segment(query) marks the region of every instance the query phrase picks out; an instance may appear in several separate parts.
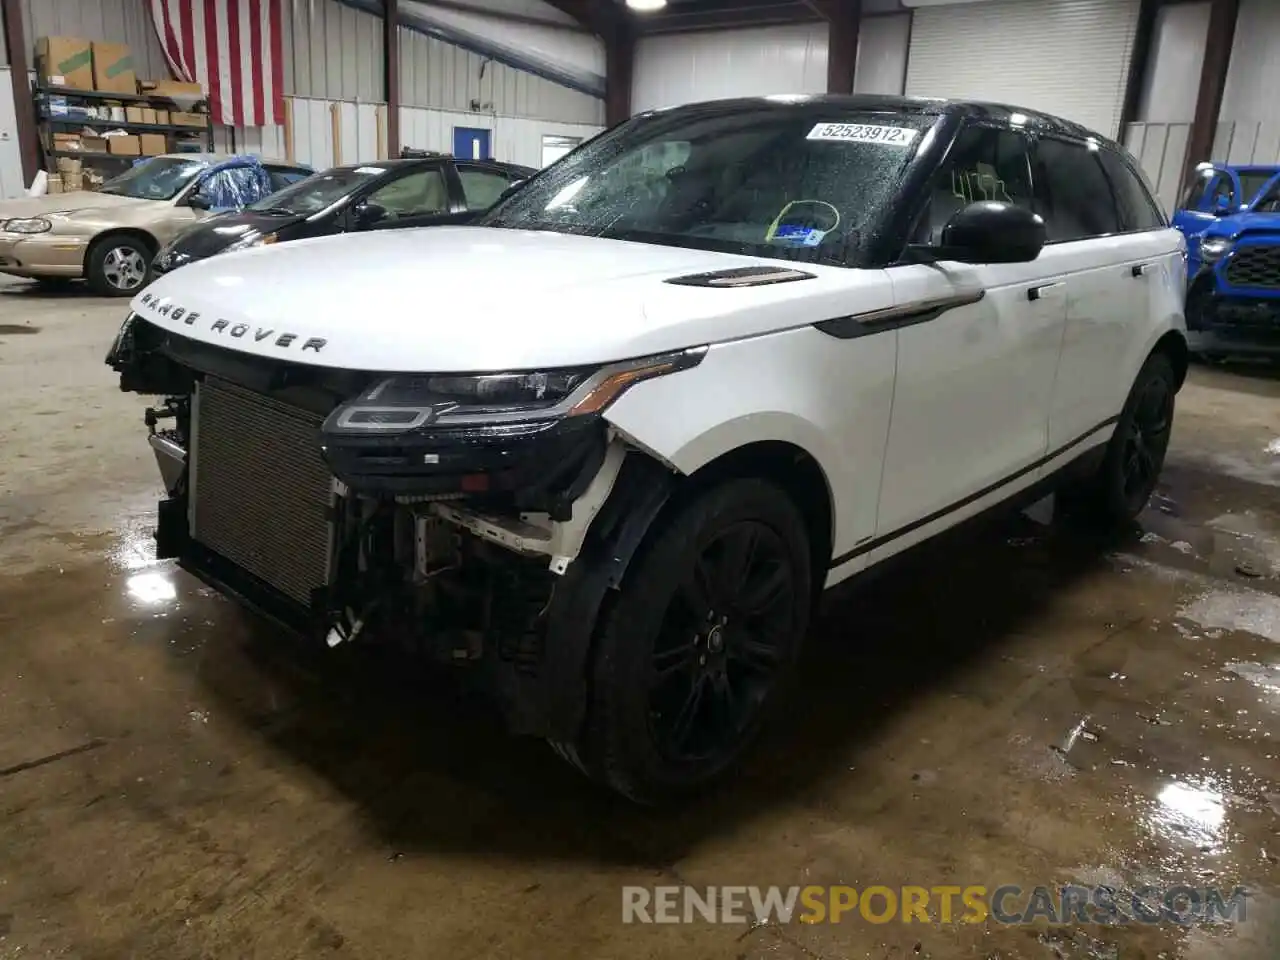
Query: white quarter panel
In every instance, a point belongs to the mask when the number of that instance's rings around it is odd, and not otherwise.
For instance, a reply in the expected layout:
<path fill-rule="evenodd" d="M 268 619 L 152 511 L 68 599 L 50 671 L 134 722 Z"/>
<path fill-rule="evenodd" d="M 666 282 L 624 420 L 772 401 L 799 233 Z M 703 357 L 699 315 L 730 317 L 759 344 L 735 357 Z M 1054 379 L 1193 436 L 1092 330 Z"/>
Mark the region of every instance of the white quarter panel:
<path fill-rule="evenodd" d="M 1170 329 L 1167 309 L 1158 315 L 1153 308 L 1160 303 L 1167 305 L 1172 284 L 1177 283 L 1180 237 L 1173 231 L 1155 231 L 1056 244 L 1046 247 L 1041 259 L 1052 260 L 1056 268 L 1067 274 L 1067 319 L 1050 423 L 1050 450 L 1058 450 L 1119 414 L 1155 329 Z"/>
<path fill-rule="evenodd" d="M 806 325 L 786 331 L 712 346 L 698 368 L 644 382 L 630 389 L 606 412 L 607 419 L 633 441 L 689 475 L 721 455 L 752 442 L 774 440 L 794 444 L 812 455 L 825 474 L 832 493 L 834 520 L 834 552 L 838 555 L 874 533 L 882 459 L 891 406 L 897 337 L 894 332 L 842 341 Z M 889 285 L 881 281 L 886 300 Z"/>
<path fill-rule="evenodd" d="M 897 303 L 901 306 L 986 291 L 979 301 L 948 310 L 936 318 L 899 329 L 898 370 L 876 535 L 880 538 L 955 504 L 1039 460 L 1046 452 L 1048 419 L 1065 313 L 1065 289 L 1047 262 L 976 266 L 954 263 L 890 268 Z M 1027 296 L 1031 287 L 1044 287 L 1036 301 Z"/>

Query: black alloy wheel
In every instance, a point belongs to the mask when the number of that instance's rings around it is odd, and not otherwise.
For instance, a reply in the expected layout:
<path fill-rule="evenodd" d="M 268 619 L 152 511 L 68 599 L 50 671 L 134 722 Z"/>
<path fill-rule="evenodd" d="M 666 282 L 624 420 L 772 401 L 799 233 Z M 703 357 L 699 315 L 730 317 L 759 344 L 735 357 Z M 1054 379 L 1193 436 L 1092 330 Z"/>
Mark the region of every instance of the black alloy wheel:
<path fill-rule="evenodd" d="M 1134 513 L 1140 512 L 1154 491 L 1170 440 L 1174 405 L 1173 383 L 1162 377 L 1152 377 L 1144 384 L 1135 404 L 1133 417 L 1127 424 L 1121 456 L 1123 491 L 1126 503 Z"/>

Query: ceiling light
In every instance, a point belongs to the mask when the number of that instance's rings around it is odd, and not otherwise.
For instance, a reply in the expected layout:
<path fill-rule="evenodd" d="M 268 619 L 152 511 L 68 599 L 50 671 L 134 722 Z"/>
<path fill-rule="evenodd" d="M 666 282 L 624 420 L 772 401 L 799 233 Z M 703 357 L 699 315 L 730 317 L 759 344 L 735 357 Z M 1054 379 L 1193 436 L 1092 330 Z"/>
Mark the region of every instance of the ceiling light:
<path fill-rule="evenodd" d="M 633 10 L 642 11 L 654 11 L 664 8 L 667 4 L 667 0 L 626 0 L 626 6 Z"/>

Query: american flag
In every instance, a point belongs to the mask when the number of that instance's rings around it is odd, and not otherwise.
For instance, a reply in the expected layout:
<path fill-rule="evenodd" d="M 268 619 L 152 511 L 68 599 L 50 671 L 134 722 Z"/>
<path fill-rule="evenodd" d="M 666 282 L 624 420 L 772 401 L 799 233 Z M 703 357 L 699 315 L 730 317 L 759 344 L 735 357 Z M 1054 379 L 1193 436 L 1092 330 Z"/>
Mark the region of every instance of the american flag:
<path fill-rule="evenodd" d="M 235 126 L 259 126 L 283 123 L 283 62 L 281 28 L 281 0 L 150 0 L 152 20 L 170 66 L 178 79 L 201 84 L 207 93 L 213 122 Z"/>

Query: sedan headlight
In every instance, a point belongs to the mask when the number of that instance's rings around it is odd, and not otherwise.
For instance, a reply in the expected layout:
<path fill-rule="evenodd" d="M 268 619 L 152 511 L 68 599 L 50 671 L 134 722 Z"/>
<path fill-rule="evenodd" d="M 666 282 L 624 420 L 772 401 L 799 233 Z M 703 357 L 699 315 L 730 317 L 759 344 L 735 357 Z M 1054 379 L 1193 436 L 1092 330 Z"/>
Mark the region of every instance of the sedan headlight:
<path fill-rule="evenodd" d="M 35 234 L 47 232 L 53 227 L 49 219 L 39 218 L 18 218 L 8 220 L 4 228 L 7 232 L 25 234 Z"/>
<path fill-rule="evenodd" d="M 273 232 L 265 234 L 259 234 L 249 233 L 228 246 L 223 252 L 232 252 L 272 244 L 278 241 L 278 235 Z"/>
<path fill-rule="evenodd" d="M 1223 237 L 1207 238 L 1201 242 L 1200 251 L 1202 261 L 1206 264 L 1216 263 L 1228 254 L 1234 248 L 1234 240 Z"/>
<path fill-rule="evenodd" d="M 415 431 L 430 425 L 441 427 L 493 425 L 549 421 L 601 412 L 635 383 L 698 365 L 707 351 L 705 347 L 594 368 L 582 368 L 526 373 L 508 373 L 473 375 L 402 375 L 385 379 L 332 413 L 325 427 L 326 432 L 370 435 Z"/>

